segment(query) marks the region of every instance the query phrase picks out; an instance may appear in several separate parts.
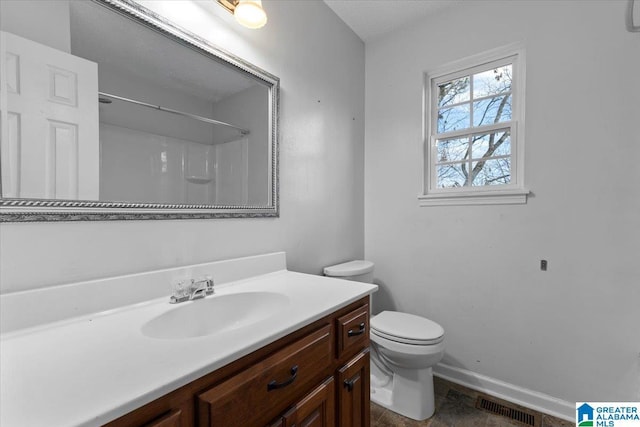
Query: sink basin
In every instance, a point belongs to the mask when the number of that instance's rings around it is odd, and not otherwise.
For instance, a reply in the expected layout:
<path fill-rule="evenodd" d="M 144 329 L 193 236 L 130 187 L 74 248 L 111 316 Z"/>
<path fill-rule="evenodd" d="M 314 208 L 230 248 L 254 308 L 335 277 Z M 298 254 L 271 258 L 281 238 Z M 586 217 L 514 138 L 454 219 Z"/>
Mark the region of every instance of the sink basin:
<path fill-rule="evenodd" d="M 206 336 L 240 328 L 259 322 L 280 312 L 289 305 L 289 298 L 285 295 L 272 292 L 248 292 L 222 295 L 216 295 L 193 301 L 181 303 L 175 308 L 152 319 L 143 325 L 141 330 L 144 335 L 152 338 L 167 339 L 180 339 Z"/>

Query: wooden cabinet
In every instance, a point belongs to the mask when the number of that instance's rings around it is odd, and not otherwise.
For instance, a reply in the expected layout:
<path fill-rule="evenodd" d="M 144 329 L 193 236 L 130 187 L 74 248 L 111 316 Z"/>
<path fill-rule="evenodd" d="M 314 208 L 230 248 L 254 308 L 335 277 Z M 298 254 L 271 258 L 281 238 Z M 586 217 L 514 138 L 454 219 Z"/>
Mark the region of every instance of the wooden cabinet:
<path fill-rule="evenodd" d="M 108 424 L 107 427 L 194 427 L 333 427 L 369 427 L 369 318 L 368 297 L 365 297 L 246 356 L 196 380 Z"/>
<path fill-rule="evenodd" d="M 330 377 L 322 383 L 300 401 L 295 404 L 283 417 L 282 422 L 282 427 L 330 427 L 334 426 L 335 420 L 335 403 L 334 378 Z"/>
<path fill-rule="evenodd" d="M 337 357 L 340 358 L 345 355 L 351 355 L 358 352 L 363 348 L 367 347 L 369 342 L 369 306 L 366 304 L 341 316 L 336 319 L 337 341 Z"/>
<path fill-rule="evenodd" d="M 339 369 L 338 378 L 339 389 L 338 390 L 338 425 L 341 427 L 364 427 L 369 426 L 370 412 L 370 379 L 369 350 L 366 349 L 347 363 L 346 365 Z"/>
<path fill-rule="evenodd" d="M 280 410 L 293 402 L 321 380 L 332 361 L 332 350 L 331 329 L 327 324 L 320 329 L 296 341 L 273 355 L 197 396 L 198 416 L 198 426 L 225 427 L 234 425 L 243 426 L 263 426 L 265 419 L 270 419 L 277 415 Z"/>
<path fill-rule="evenodd" d="M 107 424 L 108 427 L 189 427 L 193 426 L 194 410 L 194 405 L 178 393 L 173 392 L 142 407 Z"/>
<path fill-rule="evenodd" d="M 148 423 L 144 424 L 144 427 L 182 427 L 182 411 L 178 410 L 173 410 L 157 419 Z"/>

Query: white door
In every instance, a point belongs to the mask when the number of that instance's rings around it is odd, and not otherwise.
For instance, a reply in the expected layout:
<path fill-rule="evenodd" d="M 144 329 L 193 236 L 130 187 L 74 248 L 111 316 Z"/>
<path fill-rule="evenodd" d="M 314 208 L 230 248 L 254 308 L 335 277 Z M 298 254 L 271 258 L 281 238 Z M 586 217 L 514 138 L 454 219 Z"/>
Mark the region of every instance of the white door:
<path fill-rule="evenodd" d="M 99 138 L 98 95 L 98 67 L 95 63 L 6 32 L 0 32 L 0 100 L 2 196 L 6 198 L 16 197 L 29 198 L 99 200 Z"/>

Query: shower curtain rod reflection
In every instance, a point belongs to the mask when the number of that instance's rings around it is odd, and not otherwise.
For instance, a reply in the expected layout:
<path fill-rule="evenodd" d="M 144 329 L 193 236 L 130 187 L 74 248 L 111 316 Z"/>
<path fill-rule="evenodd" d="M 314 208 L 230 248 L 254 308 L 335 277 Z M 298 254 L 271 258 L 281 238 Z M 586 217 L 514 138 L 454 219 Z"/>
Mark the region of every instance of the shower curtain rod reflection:
<path fill-rule="evenodd" d="M 243 135 L 249 135 L 251 131 L 239 127 L 232 124 L 196 115 L 172 109 L 135 100 L 115 95 L 102 92 L 98 92 L 99 96 L 123 101 L 166 112 L 212 124 L 222 125 L 236 129 Z M 104 103 L 110 103 L 109 101 Z"/>

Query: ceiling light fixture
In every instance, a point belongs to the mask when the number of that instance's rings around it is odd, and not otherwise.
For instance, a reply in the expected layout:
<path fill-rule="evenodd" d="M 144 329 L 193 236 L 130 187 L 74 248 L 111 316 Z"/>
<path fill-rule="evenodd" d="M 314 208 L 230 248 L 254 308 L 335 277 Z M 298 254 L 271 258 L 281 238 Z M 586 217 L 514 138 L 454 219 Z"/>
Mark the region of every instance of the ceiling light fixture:
<path fill-rule="evenodd" d="M 261 0 L 217 0 L 218 3 L 235 16 L 236 20 L 242 25 L 248 28 L 257 29 L 263 27 L 267 21 L 267 16 L 262 6 Z"/>

